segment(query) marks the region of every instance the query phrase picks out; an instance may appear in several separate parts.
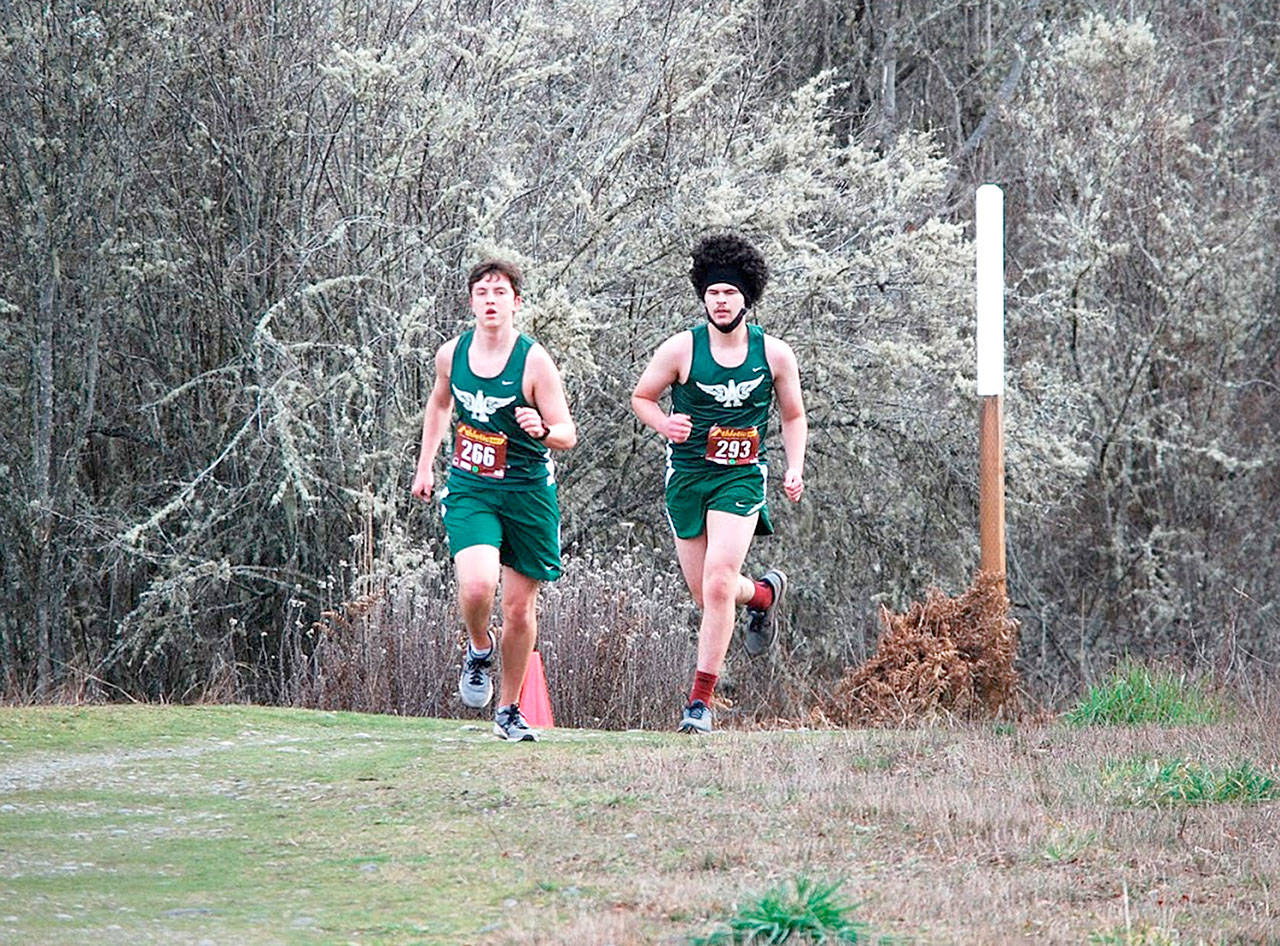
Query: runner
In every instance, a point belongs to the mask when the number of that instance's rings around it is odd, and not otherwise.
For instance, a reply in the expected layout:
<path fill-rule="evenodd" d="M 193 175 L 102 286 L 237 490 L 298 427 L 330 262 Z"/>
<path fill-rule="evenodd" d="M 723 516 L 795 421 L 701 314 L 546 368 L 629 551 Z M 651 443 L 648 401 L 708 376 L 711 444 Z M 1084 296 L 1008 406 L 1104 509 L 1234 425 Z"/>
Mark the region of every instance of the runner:
<path fill-rule="evenodd" d="M 690 278 L 705 311 L 706 322 L 669 338 L 658 347 L 632 393 L 632 407 L 639 419 L 667 439 L 665 499 L 681 569 L 694 601 L 701 610 L 696 676 L 678 728 L 685 733 L 706 733 L 712 730 L 711 698 L 732 636 L 737 605 L 747 605 L 744 645 L 752 657 L 765 652 L 775 637 L 774 612 L 784 597 L 787 580 L 781 569 L 770 568 L 755 582 L 740 574 L 753 535 L 773 533 L 766 496 L 767 474 L 764 446 L 770 402 L 777 395 L 786 465 L 782 487 L 788 499 L 798 503 L 804 490 L 803 469 L 807 430 L 796 359 L 790 346 L 745 320 L 748 309 L 758 301 L 769 279 L 766 263 L 756 248 L 735 234 L 717 234 L 704 239 L 694 248 Z M 666 414 L 658 399 L 670 388 L 672 412 Z"/>
<path fill-rule="evenodd" d="M 434 486 L 434 464 L 456 403 L 458 407 L 447 483 L 439 498 L 441 511 L 458 578 L 459 607 L 468 636 L 458 691 L 464 704 L 477 709 L 488 705 L 493 695 L 492 674 L 496 641 L 489 622 L 500 580 L 502 589 L 501 680 L 493 733 L 508 741 L 537 741 L 539 733 L 528 726 L 519 710 L 518 699 L 537 634 L 536 607 L 539 584 L 561 575 L 558 497 L 550 449 L 569 449 L 578 439 L 558 370 L 543 346 L 514 328 L 514 315 L 522 303 L 520 270 L 509 261 L 490 259 L 477 264 L 468 275 L 469 298 L 476 326 L 441 346 L 435 357 L 436 379 L 424 413 L 421 447 L 411 494 L 429 502 Z"/>

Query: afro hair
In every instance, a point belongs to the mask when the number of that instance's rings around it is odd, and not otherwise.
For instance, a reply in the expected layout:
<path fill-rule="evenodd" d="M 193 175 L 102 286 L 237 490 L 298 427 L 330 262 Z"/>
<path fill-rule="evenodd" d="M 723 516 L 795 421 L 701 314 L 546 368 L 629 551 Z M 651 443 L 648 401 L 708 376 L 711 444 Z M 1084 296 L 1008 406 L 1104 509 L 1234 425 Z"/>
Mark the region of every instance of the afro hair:
<path fill-rule="evenodd" d="M 708 274 L 729 269 L 741 274 L 743 284 L 738 287 L 743 290 L 747 306 L 751 306 L 762 296 L 769 278 L 768 267 L 761 253 L 751 244 L 739 236 L 729 233 L 716 233 L 702 238 L 692 251 L 692 266 L 689 274 L 693 286 L 700 299 L 704 295 L 706 287 L 716 281 L 708 278 Z"/>

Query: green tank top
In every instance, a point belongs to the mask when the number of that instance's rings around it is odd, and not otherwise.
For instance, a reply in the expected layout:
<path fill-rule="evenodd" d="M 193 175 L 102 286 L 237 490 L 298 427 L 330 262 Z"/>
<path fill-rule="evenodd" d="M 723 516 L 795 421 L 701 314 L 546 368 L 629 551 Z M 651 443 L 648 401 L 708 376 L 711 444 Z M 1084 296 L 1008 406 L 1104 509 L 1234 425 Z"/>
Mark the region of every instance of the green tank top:
<path fill-rule="evenodd" d="M 534 343 L 528 335 L 520 334 L 502 371 L 494 377 L 482 377 L 472 372 L 467 358 L 475 330 L 468 330 L 459 337 L 452 357 L 451 384 L 456 410 L 449 476 L 450 485 L 475 485 L 508 490 L 529 489 L 555 483 L 554 467 L 548 447 L 524 433 L 515 419 L 515 407 L 529 406 L 522 393 L 524 371 L 529 351 Z"/>
<path fill-rule="evenodd" d="M 763 329 L 757 325 L 748 325 L 748 353 L 741 365 L 726 368 L 715 361 L 711 354 L 708 325 L 704 323 L 692 329 L 692 358 L 687 382 L 672 385 L 673 412 L 688 414 L 692 421 L 692 435 L 683 443 L 668 442 L 668 468 L 681 471 L 709 470 L 714 468 L 766 464 L 764 443 L 773 389 L 771 372 L 766 358 Z"/>

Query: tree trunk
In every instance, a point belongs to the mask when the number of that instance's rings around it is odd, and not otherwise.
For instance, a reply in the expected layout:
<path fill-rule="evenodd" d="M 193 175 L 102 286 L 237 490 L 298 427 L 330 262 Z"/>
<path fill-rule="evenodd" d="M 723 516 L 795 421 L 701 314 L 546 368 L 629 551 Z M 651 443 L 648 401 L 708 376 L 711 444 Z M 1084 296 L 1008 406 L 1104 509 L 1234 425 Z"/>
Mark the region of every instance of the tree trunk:
<path fill-rule="evenodd" d="M 887 150 L 891 148 L 897 136 L 899 119 L 897 101 L 898 39 L 898 17 L 896 11 L 891 11 L 885 20 L 883 46 L 881 64 L 881 118 L 878 136 L 881 144 Z"/>
<path fill-rule="evenodd" d="M 54 684 L 53 649 L 54 597 L 54 554 L 51 546 L 52 528 L 53 350 L 60 263 L 56 250 L 50 249 L 48 267 L 44 270 L 38 295 L 37 330 L 33 355 L 34 395 L 33 416 L 32 535 L 36 566 L 34 578 L 34 623 L 37 664 L 37 692 L 42 695 L 49 694 Z M 46 219 L 42 224 L 47 239 L 48 223 Z"/>

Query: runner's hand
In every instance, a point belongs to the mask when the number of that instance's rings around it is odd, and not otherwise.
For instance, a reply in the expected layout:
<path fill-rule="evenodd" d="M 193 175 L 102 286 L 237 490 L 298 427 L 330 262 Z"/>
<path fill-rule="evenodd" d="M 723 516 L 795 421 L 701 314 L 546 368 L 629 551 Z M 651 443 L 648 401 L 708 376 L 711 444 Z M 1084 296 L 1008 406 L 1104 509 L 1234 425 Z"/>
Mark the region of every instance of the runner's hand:
<path fill-rule="evenodd" d="M 418 471 L 415 476 L 411 489 L 411 494 L 416 497 L 425 501 L 429 501 L 434 487 L 434 473 L 432 468 L 428 467 L 427 469 Z"/>
<path fill-rule="evenodd" d="M 548 429 L 539 412 L 531 407 L 516 407 L 514 411 L 516 420 L 523 431 L 533 439 L 542 439 L 543 432 Z"/>
<path fill-rule="evenodd" d="M 804 490 L 803 476 L 800 470 L 794 468 L 790 468 L 785 471 L 783 482 L 783 489 L 788 498 L 793 502 L 798 502 Z"/>
<path fill-rule="evenodd" d="M 663 434 L 669 440 L 676 443 L 683 443 L 688 439 L 692 431 L 692 423 L 689 415 L 682 413 L 673 413 L 665 417 Z"/>

